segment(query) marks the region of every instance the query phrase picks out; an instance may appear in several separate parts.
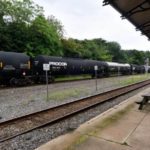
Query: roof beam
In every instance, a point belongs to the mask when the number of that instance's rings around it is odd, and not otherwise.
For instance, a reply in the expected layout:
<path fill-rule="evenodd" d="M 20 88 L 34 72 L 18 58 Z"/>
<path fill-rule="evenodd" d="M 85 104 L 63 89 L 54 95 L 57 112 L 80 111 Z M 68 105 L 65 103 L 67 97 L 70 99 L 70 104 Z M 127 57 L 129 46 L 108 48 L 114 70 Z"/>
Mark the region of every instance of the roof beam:
<path fill-rule="evenodd" d="M 127 17 L 129 17 L 137 13 L 143 12 L 149 10 L 150 10 L 150 3 L 146 0 L 145 1 L 138 5 L 133 8 L 127 12 L 122 15 L 121 17 L 124 19 Z"/>
<path fill-rule="evenodd" d="M 142 24 L 136 27 L 136 29 L 137 31 L 143 29 L 148 28 L 146 27 L 150 27 L 150 19 L 149 21 Z"/>
<path fill-rule="evenodd" d="M 146 35 L 150 41 L 150 0 L 138 0 L 136 3 L 136 0 L 132 0 L 132 2 L 129 1 L 131 0 L 103 0 L 103 4 L 104 6 L 109 4 L 114 7 L 117 11 L 121 13 L 122 20 L 123 19 L 127 19 L 134 25 L 135 25 L 137 31 L 141 31 L 143 35 Z"/>

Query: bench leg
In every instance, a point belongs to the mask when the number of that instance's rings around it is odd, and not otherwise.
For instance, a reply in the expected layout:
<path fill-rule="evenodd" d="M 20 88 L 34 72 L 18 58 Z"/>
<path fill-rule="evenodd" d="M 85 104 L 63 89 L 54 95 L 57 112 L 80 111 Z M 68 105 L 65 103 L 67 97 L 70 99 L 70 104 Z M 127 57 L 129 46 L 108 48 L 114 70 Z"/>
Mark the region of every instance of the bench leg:
<path fill-rule="evenodd" d="M 145 97 L 144 97 L 142 102 L 141 103 L 139 107 L 139 110 L 142 110 L 144 104 L 145 105 L 148 101 L 149 99 Z"/>
<path fill-rule="evenodd" d="M 141 110 L 142 110 L 143 106 L 143 103 L 140 104 L 138 109 Z"/>

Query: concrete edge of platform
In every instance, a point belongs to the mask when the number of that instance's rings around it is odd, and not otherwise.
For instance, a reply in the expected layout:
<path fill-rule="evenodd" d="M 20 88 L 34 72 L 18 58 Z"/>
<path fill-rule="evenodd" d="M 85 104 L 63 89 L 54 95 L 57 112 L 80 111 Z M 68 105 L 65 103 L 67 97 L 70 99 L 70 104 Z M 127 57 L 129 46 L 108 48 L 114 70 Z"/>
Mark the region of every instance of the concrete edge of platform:
<path fill-rule="evenodd" d="M 126 107 L 135 103 L 135 101 L 140 101 L 142 99 L 141 95 L 150 91 L 150 88 L 149 88 L 145 90 L 144 90 L 136 95 L 131 97 L 119 104 L 97 116 L 88 121 L 81 125 L 75 130 L 74 131 L 58 137 L 52 140 L 45 144 L 44 144 L 35 150 L 51 150 L 55 149 L 56 150 L 60 150 L 67 149 L 67 147 L 73 144 L 75 140 L 79 138 L 81 135 L 82 130 L 88 130 L 91 125 L 92 127 L 92 124 L 96 124 L 98 122 L 104 121 L 103 120 L 111 115 L 116 113 L 126 108 Z M 138 109 L 138 105 L 137 104 L 135 110 L 139 111 Z"/>

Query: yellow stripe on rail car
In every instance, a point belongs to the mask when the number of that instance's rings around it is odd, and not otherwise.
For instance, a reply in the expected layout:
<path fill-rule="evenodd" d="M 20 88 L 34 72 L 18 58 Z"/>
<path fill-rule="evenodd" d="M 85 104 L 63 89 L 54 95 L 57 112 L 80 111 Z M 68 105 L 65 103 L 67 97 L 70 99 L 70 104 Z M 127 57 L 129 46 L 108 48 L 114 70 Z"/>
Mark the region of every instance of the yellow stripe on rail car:
<path fill-rule="evenodd" d="M 32 62 L 28 61 L 28 69 L 31 69 L 31 63 Z"/>
<path fill-rule="evenodd" d="M 0 68 L 4 67 L 3 66 L 3 63 L 1 61 L 0 63 Z"/>

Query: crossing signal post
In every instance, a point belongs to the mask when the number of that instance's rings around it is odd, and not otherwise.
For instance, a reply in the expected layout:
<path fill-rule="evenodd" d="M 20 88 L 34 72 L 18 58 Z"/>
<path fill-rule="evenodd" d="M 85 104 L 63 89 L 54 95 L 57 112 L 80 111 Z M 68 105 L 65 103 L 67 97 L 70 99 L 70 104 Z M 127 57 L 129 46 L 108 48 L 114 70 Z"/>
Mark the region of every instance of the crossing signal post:
<path fill-rule="evenodd" d="M 148 73 L 149 62 L 149 58 L 146 58 L 145 62 L 145 66 L 146 74 Z"/>
<path fill-rule="evenodd" d="M 47 91 L 47 102 L 48 100 L 48 72 L 50 69 L 50 65 L 48 64 L 43 64 L 43 70 L 45 71 L 46 75 L 46 85 L 47 89 L 46 87 Z"/>
<path fill-rule="evenodd" d="M 94 66 L 95 74 L 95 80 L 96 92 L 98 88 L 97 87 L 97 74 L 98 66 L 96 65 Z"/>

